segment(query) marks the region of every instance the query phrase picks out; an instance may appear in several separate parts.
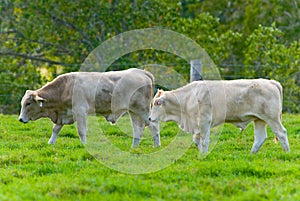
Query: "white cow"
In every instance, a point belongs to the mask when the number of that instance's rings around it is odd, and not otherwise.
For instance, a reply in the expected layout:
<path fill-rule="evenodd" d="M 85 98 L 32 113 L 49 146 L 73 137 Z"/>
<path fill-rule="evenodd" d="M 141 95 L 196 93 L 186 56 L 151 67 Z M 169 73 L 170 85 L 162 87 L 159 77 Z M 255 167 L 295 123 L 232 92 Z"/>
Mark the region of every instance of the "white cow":
<path fill-rule="evenodd" d="M 149 118 L 152 122 L 163 121 L 176 121 L 184 131 L 194 134 L 193 140 L 203 154 L 208 151 L 209 140 L 210 136 L 210 128 L 217 126 L 225 122 L 233 124 L 242 129 L 244 129 L 250 122 L 254 121 L 255 128 L 254 135 L 255 133 L 254 143 L 250 153 L 256 153 L 260 148 L 266 139 L 267 135 L 266 126 L 268 124 L 279 140 L 284 150 L 288 152 L 290 151 L 286 130 L 281 123 L 282 111 L 282 86 L 277 81 L 262 79 L 253 79 L 249 80 L 219 81 L 195 81 L 181 88 L 171 91 L 165 91 L 159 90 L 153 100 L 152 107 Z"/>
<path fill-rule="evenodd" d="M 26 123 L 31 120 L 35 120 L 44 117 L 50 118 L 54 124 L 52 131 L 52 135 L 48 142 L 54 144 L 56 140 L 57 136 L 64 124 L 72 124 L 77 120 L 77 129 L 82 143 L 86 143 L 86 120 L 88 113 L 96 113 L 104 116 L 107 120 L 114 124 L 125 112 L 129 112 L 133 129 L 133 134 L 134 138 L 132 146 L 137 146 L 140 142 L 141 135 L 146 125 L 148 125 L 152 133 L 155 146 L 160 146 L 159 125 L 155 122 L 150 122 L 148 118 L 149 116 L 151 102 L 153 94 L 154 80 L 153 75 L 145 70 L 135 69 L 128 69 L 130 70 L 105 72 L 104 73 L 96 72 L 82 72 L 70 73 L 59 76 L 51 82 L 47 84 L 43 87 L 35 91 L 27 90 L 21 101 L 21 109 L 19 121 Z"/>

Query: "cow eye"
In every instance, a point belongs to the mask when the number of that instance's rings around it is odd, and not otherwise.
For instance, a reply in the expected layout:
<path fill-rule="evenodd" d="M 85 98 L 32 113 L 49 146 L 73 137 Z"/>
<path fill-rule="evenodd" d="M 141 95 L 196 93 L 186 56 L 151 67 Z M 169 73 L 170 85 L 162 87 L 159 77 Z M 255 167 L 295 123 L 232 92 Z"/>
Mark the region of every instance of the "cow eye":
<path fill-rule="evenodd" d="M 161 100 L 157 100 L 154 102 L 154 106 L 161 106 L 162 105 L 162 101 Z"/>
<path fill-rule="evenodd" d="M 31 103 L 29 101 L 28 104 L 27 102 L 25 106 L 29 106 Z"/>

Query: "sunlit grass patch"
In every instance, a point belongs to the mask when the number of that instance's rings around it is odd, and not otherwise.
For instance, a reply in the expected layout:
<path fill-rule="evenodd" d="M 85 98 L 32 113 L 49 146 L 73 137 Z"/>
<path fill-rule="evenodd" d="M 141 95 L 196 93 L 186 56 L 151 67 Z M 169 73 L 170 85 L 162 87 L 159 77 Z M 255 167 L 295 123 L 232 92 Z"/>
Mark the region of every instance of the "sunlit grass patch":
<path fill-rule="evenodd" d="M 253 124 L 249 125 L 243 132 L 231 125 L 225 124 L 216 144 L 206 157 L 201 158 L 197 149 L 192 142 L 192 134 L 184 138 L 192 143 L 180 158 L 176 159 L 169 165 L 158 171 L 148 174 L 135 175 L 123 173 L 109 168 L 102 162 L 98 160 L 87 151 L 86 146 L 81 144 L 76 129 L 76 124 L 65 126 L 62 130 L 55 145 L 48 145 L 47 142 L 51 134 L 52 123 L 47 119 L 43 119 L 25 124 L 19 123 L 16 115 L 0 115 L 0 200 L 7 200 L 142 200 L 245 200 L 300 200 L 300 168 L 299 163 L 300 157 L 299 153 L 300 147 L 300 117 L 296 115 L 287 115 L 283 116 L 283 124 L 287 129 L 292 153 L 285 153 L 282 149 L 280 144 L 273 143 L 274 135 L 268 128 L 268 137 L 258 154 L 250 154 L 251 147 L 253 142 Z M 161 133 L 162 147 L 154 148 L 151 134 L 146 132 L 142 139 L 140 146 L 136 148 L 131 148 L 132 138 L 132 129 L 130 123 L 124 124 L 127 130 L 118 128 L 118 125 L 114 126 L 97 117 L 97 127 L 109 141 L 115 147 L 136 157 L 146 154 L 151 154 L 162 151 L 176 140 L 178 147 L 182 142 L 178 135 L 178 126 L 174 123 L 165 124 L 162 128 Z M 144 168 L 153 164 L 143 164 Z M 165 158 L 172 153 L 166 153 Z M 126 164 L 120 167 L 126 168 Z"/>

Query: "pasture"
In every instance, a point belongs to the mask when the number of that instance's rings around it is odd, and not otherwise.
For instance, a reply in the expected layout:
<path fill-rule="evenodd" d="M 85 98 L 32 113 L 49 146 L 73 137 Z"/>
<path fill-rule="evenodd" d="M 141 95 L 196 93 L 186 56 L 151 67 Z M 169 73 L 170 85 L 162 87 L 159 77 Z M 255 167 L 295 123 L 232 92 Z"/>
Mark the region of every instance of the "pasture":
<path fill-rule="evenodd" d="M 47 119 L 43 119 L 25 124 L 19 123 L 16 115 L 0 115 L 0 200 L 300 200 L 300 115 L 284 114 L 283 119 L 283 124 L 287 129 L 291 149 L 291 153 L 286 153 L 282 150 L 281 145 L 273 143 L 274 135 L 268 128 L 268 139 L 257 154 L 251 156 L 250 152 L 253 141 L 253 124 L 249 125 L 242 134 L 236 127 L 226 124 L 217 144 L 213 150 L 207 157 L 200 159 L 198 150 L 195 146 L 191 146 L 182 157 L 169 166 L 159 171 L 152 173 L 135 175 L 118 172 L 107 167 L 99 162 L 87 152 L 84 146 L 80 144 L 75 125 L 65 126 L 58 137 L 56 145 L 48 145 L 47 142 L 51 134 L 52 123 Z M 143 139 L 139 148 L 130 149 L 132 137 L 125 135 L 119 130 L 108 124 L 103 123 L 103 129 L 111 141 L 122 150 L 129 150 L 132 154 L 150 152 L 154 150 L 151 136 Z M 161 133 L 162 149 L 176 135 L 177 125 L 170 122 Z M 99 118 L 100 123 L 105 119 Z"/>

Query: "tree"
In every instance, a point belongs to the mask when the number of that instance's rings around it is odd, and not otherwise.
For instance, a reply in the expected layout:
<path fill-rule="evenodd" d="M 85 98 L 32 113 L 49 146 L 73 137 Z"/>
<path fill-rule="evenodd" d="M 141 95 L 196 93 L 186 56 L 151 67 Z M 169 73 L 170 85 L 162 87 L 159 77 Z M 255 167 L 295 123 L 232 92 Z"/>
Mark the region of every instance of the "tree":
<path fill-rule="evenodd" d="M 289 45 L 287 45 L 282 41 L 283 37 L 283 32 L 277 28 L 276 28 L 274 23 L 272 27 L 266 27 L 260 26 L 246 39 L 246 47 L 244 51 L 245 57 L 244 63 L 246 72 L 247 75 L 253 77 L 265 77 L 279 81 L 283 85 L 284 91 L 284 110 L 290 112 L 299 112 L 300 95 L 299 74 L 300 70 L 299 66 L 300 50 L 300 41 L 296 41 Z"/>
<path fill-rule="evenodd" d="M 156 0 L 152 1 L 110 1 L 104 0 L 78 1 L 72 2 L 63 0 L 45 1 L 25 1 L 16 0 L 14 1 L 1 1 L 0 14 L 1 25 L 0 36 L 0 65 L 2 78 L 1 83 L 7 90 L 1 90 L 1 96 L 6 97 L 0 100 L 1 112 L 16 112 L 18 109 L 12 111 L 7 108 L 7 104 L 14 105 L 10 108 L 18 108 L 19 102 L 26 88 L 35 88 L 42 85 L 45 80 L 50 80 L 58 74 L 65 72 L 76 71 L 79 69 L 81 64 L 90 52 L 105 40 L 125 31 L 141 28 L 145 28 L 155 26 L 168 26 L 179 14 L 178 7 L 169 7 L 167 3 Z M 124 62 L 129 61 L 126 57 L 120 62 Z"/>
<path fill-rule="evenodd" d="M 17 112 L 20 99 L 27 88 L 33 89 L 39 87 L 59 74 L 72 71 L 77 71 L 90 52 L 104 41 L 126 31 L 159 26 L 181 33 L 195 41 L 206 50 L 220 70 L 223 77 L 227 79 L 262 77 L 268 77 L 284 81 L 285 87 L 291 89 L 289 97 L 298 100 L 297 84 L 299 87 L 299 63 L 299 49 L 298 34 L 300 30 L 298 9 L 299 5 L 299 0 L 286 1 L 278 0 L 261 1 L 255 0 L 244 1 L 240 0 L 210 1 L 200 0 L 196 1 L 186 0 L 175 2 L 156 0 L 137 0 L 131 1 L 107 0 L 73 1 L 59 0 L 39 1 L 35 0 L 29 1 L 13 0 L 15 1 L 0 1 L 0 66 L 1 70 L 0 75 L 1 81 L 0 98 L 1 112 Z M 131 67 L 137 67 L 149 63 L 158 63 L 175 69 L 188 79 L 190 63 L 172 54 L 156 50 L 144 50 L 131 53 L 120 58 L 111 66 L 109 70 L 119 70 Z M 293 111 L 296 106 L 288 105 L 287 111 Z M 286 82 L 282 79 L 287 76 Z"/>

